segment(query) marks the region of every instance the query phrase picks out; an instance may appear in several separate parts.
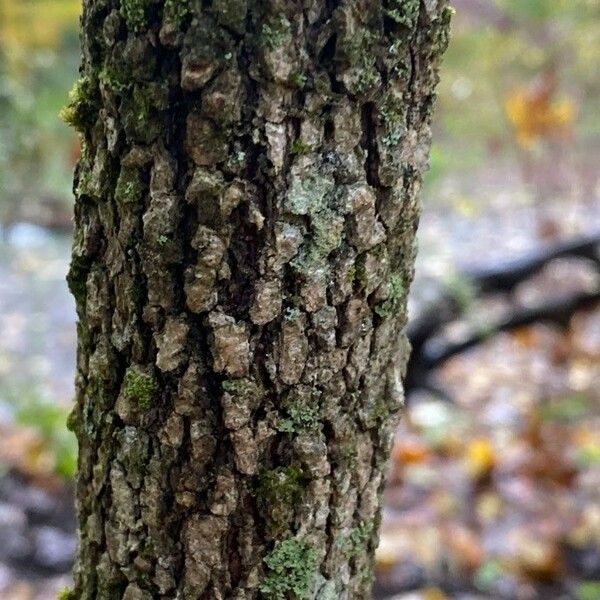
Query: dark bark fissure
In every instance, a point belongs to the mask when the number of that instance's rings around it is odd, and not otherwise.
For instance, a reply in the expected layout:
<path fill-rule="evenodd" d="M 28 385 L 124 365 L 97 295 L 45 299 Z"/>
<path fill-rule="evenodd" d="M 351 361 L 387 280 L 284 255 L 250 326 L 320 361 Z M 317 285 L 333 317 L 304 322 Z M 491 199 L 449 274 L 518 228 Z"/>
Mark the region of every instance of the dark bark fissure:
<path fill-rule="evenodd" d="M 450 11 L 444 2 L 341 0 L 212 0 L 85 0 L 82 27 L 83 64 L 73 100 L 65 115 L 82 132 L 83 150 L 76 177 L 76 229 L 69 283 L 78 307 L 77 403 L 70 422 L 81 444 L 77 495 L 80 538 L 73 597 L 78 599 L 360 599 L 368 597 L 387 457 L 402 396 L 401 379 L 406 363 L 406 294 L 412 277 L 420 179 L 427 157 L 431 106 L 440 56 L 445 49 Z"/>

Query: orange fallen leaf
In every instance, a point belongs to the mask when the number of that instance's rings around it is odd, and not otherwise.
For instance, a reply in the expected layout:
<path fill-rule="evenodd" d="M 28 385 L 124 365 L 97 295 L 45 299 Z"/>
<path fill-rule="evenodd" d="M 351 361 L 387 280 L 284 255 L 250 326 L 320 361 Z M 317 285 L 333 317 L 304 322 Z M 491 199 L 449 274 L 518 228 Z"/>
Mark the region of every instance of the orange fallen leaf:
<path fill-rule="evenodd" d="M 468 570 L 473 571 L 479 568 L 483 561 L 484 555 L 484 551 L 477 536 L 471 531 L 459 525 L 455 525 L 450 527 L 446 533 L 446 542 L 451 552 L 450 554 L 459 566 Z"/>
<path fill-rule="evenodd" d="M 534 533 L 517 530 L 512 537 L 514 551 L 511 560 L 516 570 L 524 575 L 540 580 L 547 581 L 555 580 L 560 577 L 564 567 L 563 558 L 558 545 L 554 540 L 546 539 Z"/>
<path fill-rule="evenodd" d="M 419 438 L 411 436 L 397 441 L 392 452 L 392 457 L 395 463 L 399 466 L 406 464 L 419 464 L 424 462 L 431 456 L 430 448 L 419 439 Z"/>
<path fill-rule="evenodd" d="M 539 94 L 531 90 L 517 89 L 508 96 L 505 103 L 505 110 L 508 118 L 515 129 L 517 141 L 522 148 L 531 149 L 539 139 L 566 133 L 575 119 L 575 106 L 571 100 L 552 101 L 550 94 Z"/>

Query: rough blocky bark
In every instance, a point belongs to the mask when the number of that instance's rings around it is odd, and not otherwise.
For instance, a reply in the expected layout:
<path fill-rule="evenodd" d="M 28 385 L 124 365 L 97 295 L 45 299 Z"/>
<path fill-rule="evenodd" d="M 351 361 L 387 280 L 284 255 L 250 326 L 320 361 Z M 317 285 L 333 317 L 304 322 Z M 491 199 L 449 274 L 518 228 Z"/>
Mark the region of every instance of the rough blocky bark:
<path fill-rule="evenodd" d="M 450 10 L 444 0 L 84 0 L 81 76 L 63 116 L 82 132 L 83 151 L 76 175 L 75 238 L 69 280 L 79 314 L 76 406 L 70 420 L 80 445 L 77 497 L 80 538 L 73 599 L 357 599 L 368 598 L 387 458 L 402 399 L 401 381 L 408 351 L 405 339 L 406 295 L 412 276 L 421 176 L 426 165 L 438 64 L 447 43 Z"/>

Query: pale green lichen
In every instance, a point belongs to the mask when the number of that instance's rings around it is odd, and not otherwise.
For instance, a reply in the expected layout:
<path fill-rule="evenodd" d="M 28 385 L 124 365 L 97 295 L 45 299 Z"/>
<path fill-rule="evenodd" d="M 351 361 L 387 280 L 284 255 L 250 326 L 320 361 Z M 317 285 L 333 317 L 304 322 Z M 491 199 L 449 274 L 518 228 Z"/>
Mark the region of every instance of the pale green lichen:
<path fill-rule="evenodd" d="M 255 397 L 259 397 L 264 394 L 264 389 L 260 386 L 251 380 L 242 378 L 243 379 L 238 379 L 224 380 L 221 385 L 224 392 L 226 392 L 233 396 L 241 398 Z"/>
<path fill-rule="evenodd" d="M 155 379 L 152 375 L 144 374 L 137 371 L 132 368 L 128 368 L 125 374 L 124 381 L 124 389 L 125 395 L 128 400 L 136 402 L 139 407 L 144 410 L 148 410 L 152 406 L 153 400 L 157 390 L 157 383 Z"/>
<path fill-rule="evenodd" d="M 294 260 L 289 263 L 292 267 L 301 272 L 311 269 L 315 263 L 326 257 L 342 243 L 344 232 L 344 219 L 335 194 L 335 184 L 332 179 L 318 175 L 314 175 L 304 178 L 294 178 L 286 200 L 286 208 L 295 215 L 307 215 L 310 219 L 312 236 L 308 237 L 303 249 Z"/>
<path fill-rule="evenodd" d="M 293 307 L 289 307 L 285 309 L 283 317 L 286 322 L 294 321 L 300 317 L 302 313 L 299 308 Z"/>
<path fill-rule="evenodd" d="M 336 449 L 336 460 L 337 464 L 341 464 L 347 467 L 351 468 L 355 468 L 358 460 L 358 449 L 355 443 L 350 442 L 339 446 Z"/>
<path fill-rule="evenodd" d="M 287 410 L 288 417 L 280 420 L 278 427 L 279 431 L 287 433 L 293 433 L 317 428 L 320 422 L 319 417 L 319 409 L 315 406 L 292 406 Z"/>
<path fill-rule="evenodd" d="M 399 274 L 392 274 L 388 284 L 388 293 L 387 298 L 376 307 L 375 311 L 380 317 L 384 318 L 396 314 L 401 308 L 406 292 L 402 276 Z"/>
<path fill-rule="evenodd" d="M 290 30 L 290 23 L 283 15 L 278 18 L 274 18 L 267 23 L 263 24 L 260 36 L 262 45 L 270 50 L 274 50 L 283 45 Z"/>
<path fill-rule="evenodd" d="M 296 215 L 307 215 L 311 216 L 327 208 L 327 202 L 328 198 L 335 189 L 335 184 L 332 179 L 315 174 L 305 178 L 294 177 L 286 201 L 286 208 L 292 213 Z"/>
<path fill-rule="evenodd" d="M 374 47 L 378 36 L 372 31 L 363 27 L 355 32 L 354 36 L 350 39 L 349 51 L 351 62 L 355 73 L 354 84 L 357 92 L 362 93 L 366 92 L 378 83 L 380 79 L 379 73 L 376 67 L 376 61 Z"/>
<path fill-rule="evenodd" d="M 345 556 L 350 559 L 367 554 L 367 547 L 373 534 L 373 523 L 362 522 L 357 527 L 353 528 L 348 536 L 343 540 L 344 552 Z"/>
<path fill-rule="evenodd" d="M 380 110 L 381 117 L 385 128 L 386 134 L 381 141 L 385 146 L 392 147 L 397 146 L 400 142 L 406 131 L 404 110 L 405 106 L 403 100 L 389 96 L 385 100 Z"/>
<path fill-rule="evenodd" d="M 317 573 L 318 555 L 315 549 L 307 543 L 293 538 L 278 543 L 270 554 L 264 559 L 267 569 L 266 575 L 259 587 L 265 598 L 272 600 L 304 600 L 309 598 L 312 590 Z"/>
<path fill-rule="evenodd" d="M 313 215 L 311 223 L 313 230 L 313 243 L 311 249 L 312 258 L 318 259 L 326 257 L 342 243 L 344 236 L 344 217 L 333 210 L 327 208 Z"/>
<path fill-rule="evenodd" d="M 388 404 L 384 398 L 380 398 L 367 410 L 365 422 L 368 429 L 374 429 L 389 418 L 391 414 Z"/>

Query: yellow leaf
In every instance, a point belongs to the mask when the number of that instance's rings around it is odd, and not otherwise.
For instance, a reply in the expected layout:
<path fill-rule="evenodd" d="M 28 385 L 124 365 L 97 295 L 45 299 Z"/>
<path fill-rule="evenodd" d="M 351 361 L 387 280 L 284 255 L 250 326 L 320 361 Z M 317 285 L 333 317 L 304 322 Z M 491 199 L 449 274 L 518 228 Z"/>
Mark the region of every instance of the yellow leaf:
<path fill-rule="evenodd" d="M 505 102 L 505 111 L 508 119 L 514 127 L 517 140 L 520 145 L 526 149 L 531 149 L 535 143 L 541 139 L 551 137 L 568 131 L 576 116 L 575 105 L 569 98 L 559 101 L 552 101 L 551 90 L 545 89 L 541 90 L 535 89 L 531 90 L 517 89 L 508 96 Z"/>
<path fill-rule="evenodd" d="M 490 473 L 495 465 L 496 459 L 494 450 L 489 440 L 482 438 L 471 440 L 466 452 L 466 466 L 469 473 L 473 478 L 478 479 Z"/>
<path fill-rule="evenodd" d="M 438 588 L 431 587 L 425 589 L 422 594 L 423 600 L 447 600 L 447 596 Z"/>

